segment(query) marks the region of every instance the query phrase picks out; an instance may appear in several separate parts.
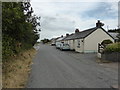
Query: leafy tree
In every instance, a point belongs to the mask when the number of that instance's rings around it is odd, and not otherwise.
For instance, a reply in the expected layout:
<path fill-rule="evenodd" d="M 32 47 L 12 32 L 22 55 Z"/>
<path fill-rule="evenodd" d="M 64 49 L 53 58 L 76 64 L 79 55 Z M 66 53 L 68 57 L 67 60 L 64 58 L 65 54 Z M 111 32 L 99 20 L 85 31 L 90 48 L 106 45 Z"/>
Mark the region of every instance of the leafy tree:
<path fill-rule="evenodd" d="M 117 29 L 112 29 L 108 30 L 108 32 L 111 32 L 116 33 L 120 31 Z"/>
<path fill-rule="evenodd" d="M 46 39 L 40 40 L 44 43 L 43 44 L 50 42 L 50 40 L 45 38 Z"/>
<path fill-rule="evenodd" d="M 3 53 L 2 51 L 3 59 L 9 58 L 8 57 L 18 53 L 22 50 L 31 48 L 36 42 L 39 37 L 38 31 L 42 31 L 37 27 L 40 26 L 40 17 L 39 17 L 35 15 L 33 15 L 33 10 L 31 6 L 30 2 L 3 2 L 2 5 L 2 32 L 3 38 L 2 42 L 4 43 L 2 43 L 3 51 L 2 49 Z"/>
<path fill-rule="evenodd" d="M 102 42 L 101 44 L 105 46 L 105 45 L 113 43 L 111 40 L 108 39 L 103 41 Z"/>

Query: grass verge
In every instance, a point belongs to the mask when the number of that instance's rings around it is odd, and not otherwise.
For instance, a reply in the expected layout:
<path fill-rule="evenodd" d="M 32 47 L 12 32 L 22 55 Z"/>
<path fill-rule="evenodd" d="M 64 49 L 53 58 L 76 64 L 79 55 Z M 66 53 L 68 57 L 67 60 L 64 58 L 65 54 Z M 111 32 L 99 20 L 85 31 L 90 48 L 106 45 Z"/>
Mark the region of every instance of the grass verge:
<path fill-rule="evenodd" d="M 99 63 L 112 63 L 112 61 L 105 60 L 97 59 L 96 62 Z"/>
<path fill-rule="evenodd" d="M 13 58 L 11 58 L 11 60 L 5 63 L 4 63 L 3 67 L 4 67 L 2 71 L 2 82 L 3 88 L 24 88 L 26 84 L 31 68 L 32 60 L 36 53 L 35 49 L 30 49 L 32 50 L 28 50 L 20 54 Z"/>

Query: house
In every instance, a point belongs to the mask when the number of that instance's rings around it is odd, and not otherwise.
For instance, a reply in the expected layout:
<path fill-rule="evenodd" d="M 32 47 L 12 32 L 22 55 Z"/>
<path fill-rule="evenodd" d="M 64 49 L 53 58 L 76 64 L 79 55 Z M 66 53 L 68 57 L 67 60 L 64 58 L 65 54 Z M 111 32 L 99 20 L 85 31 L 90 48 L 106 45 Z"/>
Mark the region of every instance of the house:
<path fill-rule="evenodd" d="M 107 32 L 114 38 L 115 42 L 118 42 L 119 40 L 118 35 L 120 34 L 116 32 Z"/>
<path fill-rule="evenodd" d="M 55 43 L 57 47 L 58 44 L 65 43 L 61 40 L 66 37 L 62 35 L 62 36 L 57 39 L 56 38 L 56 43 Z"/>
<path fill-rule="evenodd" d="M 75 45 L 74 39 L 70 39 L 74 36 L 74 33 L 70 34 L 71 35 L 67 34 L 66 35 L 66 36 L 63 40 L 63 41 L 65 44 L 69 44 L 70 48 L 70 50 L 75 50 L 75 48 L 74 43 Z"/>
<path fill-rule="evenodd" d="M 51 45 L 55 45 L 56 44 L 56 40 L 61 37 L 56 37 L 58 38 L 53 38 L 49 41 L 51 41 Z"/>
<path fill-rule="evenodd" d="M 55 38 L 53 38 L 49 41 L 51 41 L 51 45 L 55 45 Z"/>
<path fill-rule="evenodd" d="M 103 24 L 98 20 L 97 24 L 96 22 L 96 27 L 91 28 L 86 30 L 81 31 L 81 32 L 77 29 L 76 28 L 75 33 L 69 36 L 64 39 L 64 42 L 69 44 L 70 45 L 70 49 L 72 50 L 76 50 L 74 51 L 84 53 L 89 53 L 98 52 L 98 43 L 100 43 L 104 40 L 108 40 L 108 39 L 112 41 L 113 42 L 114 42 L 114 38 L 106 31 L 102 28 Z"/>

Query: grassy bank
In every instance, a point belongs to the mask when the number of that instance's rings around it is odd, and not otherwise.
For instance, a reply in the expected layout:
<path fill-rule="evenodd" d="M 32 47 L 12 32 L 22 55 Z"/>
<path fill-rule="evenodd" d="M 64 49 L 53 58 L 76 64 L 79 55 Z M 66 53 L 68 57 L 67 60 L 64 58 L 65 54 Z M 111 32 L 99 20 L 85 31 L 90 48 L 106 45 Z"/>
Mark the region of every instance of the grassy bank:
<path fill-rule="evenodd" d="M 32 50 L 28 50 L 24 52 L 22 52 L 22 53 L 18 55 L 13 58 L 12 57 L 10 61 L 9 59 L 9 62 L 4 63 L 3 68 L 2 80 L 3 88 L 24 88 L 27 80 L 28 78 L 29 73 L 31 69 L 30 67 L 32 63 L 32 59 L 33 59 L 36 53 L 35 49 L 30 49 Z"/>

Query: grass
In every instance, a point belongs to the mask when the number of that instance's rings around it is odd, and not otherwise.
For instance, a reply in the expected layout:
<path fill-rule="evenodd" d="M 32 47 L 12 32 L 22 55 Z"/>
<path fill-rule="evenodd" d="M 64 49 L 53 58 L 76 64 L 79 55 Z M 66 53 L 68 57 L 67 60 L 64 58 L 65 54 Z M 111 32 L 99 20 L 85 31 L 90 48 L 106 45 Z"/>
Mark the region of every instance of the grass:
<path fill-rule="evenodd" d="M 5 63 L 3 66 L 4 67 L 3 69 L 2 80 L 3 88 L 24 88 L 26 84 L 29 74 L 31 70 L 30 65 L 31 67 L 33 57 L 35 56 L 36 51 L 33 49 L 26 51 L 13 58 L 10 58 L 13 60 L 9 60 L 11 61 Z"/>
<path fill-rule="evenodd" d="M 99 63 L 111 63 L 112 61 L 105 60 L 97 59 L 96 62 Z"/>

